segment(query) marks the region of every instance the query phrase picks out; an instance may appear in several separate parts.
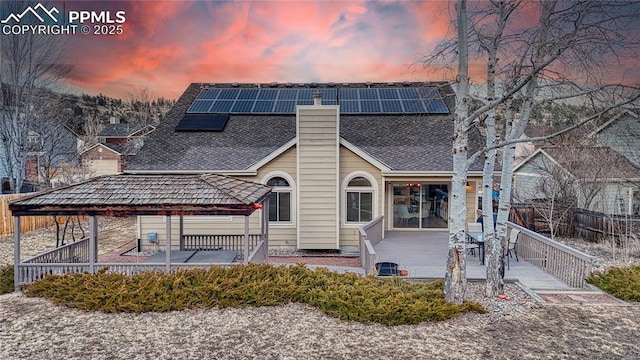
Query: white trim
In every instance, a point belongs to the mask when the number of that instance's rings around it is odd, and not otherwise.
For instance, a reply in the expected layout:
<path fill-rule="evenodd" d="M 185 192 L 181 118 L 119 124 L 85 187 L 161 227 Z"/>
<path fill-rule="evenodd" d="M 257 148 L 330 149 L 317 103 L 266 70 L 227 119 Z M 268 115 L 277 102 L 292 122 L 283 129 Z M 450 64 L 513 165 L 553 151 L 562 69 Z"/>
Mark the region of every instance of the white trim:
<path fill-rule="evenodd" d="M 340 221 L 341 198 L 340 187 L 340 105 L 335 106 L 336 115 L 336 139 L 335 143 L 336 147 L 335 151 L 336 157 L 336 176 L 335 180 L 336 202 L 335 222 L 336 226 L 336 232 L 335 236 L 336 242 L 336 249 L 340 249 L 340 228 L 341 230 Z"/>
<path fill-rule="evenodd" d="M 382 171 L 389 171 L 392 169 L 382 162 L 376 159 L 355 145 L 343 138 L 340 138 L 340 144 L 355 154 L 375 167 Z"/>
<path fill-rule="evenodd" d="M 293 146 L 297 144 L 297 136 L 280 147 L 275 150 L 267 156 L 256 162 L 246 169 L 248 170 L 256 171 L 270 162 L 288 150 Z"/>
<path fill-rule="evenodd" d="M 295 207 L 293 206 L 297 205 L 297 200 L 296 191 L 297 187 L 295 182 L 293 178 L 288 173 L 279 170 L 269 171 L 266 175 L 264 175 L 260 181 L 261 184 L 267 184 L 268 180 L 275 177 L 281 177 L 288 181 L 289 187 L 282 188 L 283 190 L 288 191 L 291 195 L 290 204 L 291 220 L 288 222 L 269 222 L 267 216 L 268 225 L 269 227 L 280 228 L 292 228 L 296 226 L 297 220 L 297 206 Z M 268 209 L 264 209 L 260 210 L 263 211 L 268 212 Z"/>
<path fill-rule="evenodd" d="M 201 223 L 222 222 L 233 222 L 233 216 L 229 215 L 228 216 L 212 215 L 187 215 L 183 217 L 183 224 L 190 223 Z M 171 221 L 176 223 L 179 222 L 180 218 L 176 216 L 172 216 Z M 162 216 L 163 220 L 163 223 L 166 222 L 165 216 Z M 155 215 L 147 215 L 150 216 L 157 216 Z M 241 216 L 240 214 L 235 216 Z"/>
<path fill-rule="evenodd" d="M 296 179 L 300 179 L 300 146 L 298 143 L 296 146 Z M 300 250 L 300 217 L 296 217 L 296 221 L 294 222 L 296 230 L 296 248 Z M 296 134 L 295 139 L 299 139 L 300 135 L 300 106 L 296 106 Z M 296 209 L 300 209 L 300 186 L 296 186 L 294 190 L 295 195 L 295 199 Z"/>
<path fill-rule="evenodd" d="M 100 146 L 105 148 L 110 151 L 118 155 L 122 155 L 123 154 L 109 147 L 102 143 L 98 143 L 79 153 L 79 155 L 81 155 L 91 150 L 96 147 Z"/>
<path fill-rule="evenodd" d="M 452 171 L 415 171 L 393 170 L 383 170 L 381 175 L 388 177 L 445 177 L 450 178 L 454 175 Z M 468 177 L 478 177 L 482 176 L 483 172 L 481 171 L 468 171 Z M 499 175 L 501 171 L 494 171 L 493 174 L 495 175 Z"/>
<path fill-rule="evenodd" d="M 347 201 L 346 196 L 348 189 L 361 190 L 361 192 L 372 192 L 372 219 L 375 219 L 378 215 L 378 185 L 374 176 L 367 172 L 358 170 L 359 171 L 354 171 L 345 176 L 341 184 L 340 199 L 340 207 L 341 211 L 340 222 L 341 227 L 346 228 L 358 228 L 369 221 L 361 222 L 347 222 L 346 215 L 347 217 L 346 207 Z M 356 177 L 364 177 L 372 184 L 371 187 L 351 188 L 348 187 L 348 183 Z"/>

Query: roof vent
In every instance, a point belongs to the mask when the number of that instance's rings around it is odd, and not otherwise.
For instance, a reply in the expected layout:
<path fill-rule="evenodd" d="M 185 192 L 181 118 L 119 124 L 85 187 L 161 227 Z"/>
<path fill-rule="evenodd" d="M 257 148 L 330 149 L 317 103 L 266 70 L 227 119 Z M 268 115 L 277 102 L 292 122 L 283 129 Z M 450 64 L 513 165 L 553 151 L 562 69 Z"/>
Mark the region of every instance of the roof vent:
<path fill-rule="evenodd" d="M 278 83 L 276 82 L 272 82 L 268 85 L 273 88 L 273 87 L 277 87 L 278 85 Z"/>
<path fill-rule="evenodd" d="M 239 87 L 239 83 L 235 82 L 230 85 L 233 87 Z"/>
<path fill-rule="evenodd" d="M 320 106 L 321 104 L 322 97 L 322 93 L 319 91 L 317 91 L 313 93 L 314 106 Z"/>
<path fill-rule="evenodd" d="M 337 85 L 333 82 L 330 82 L 326 84 L 328 85 L 326 86 L 330 87 L 334 87 Z"/>
<path fill-rule="evenodd" d="M 290 82 L 287 82 L 285 85 L 285 87 L 290 88 L 294 86 L 294 84 Z"/>
<path fill-rule="evenodd" d="M 410 82 L 406 81 L 405 81 L 401 84 L 404 86 L 410 86 Z"/>
<path fill-rule="evenodd" d="M 318 87 L 318 83 L 313 82 L 308 85 L 312 88 L 314 88 Z"/>

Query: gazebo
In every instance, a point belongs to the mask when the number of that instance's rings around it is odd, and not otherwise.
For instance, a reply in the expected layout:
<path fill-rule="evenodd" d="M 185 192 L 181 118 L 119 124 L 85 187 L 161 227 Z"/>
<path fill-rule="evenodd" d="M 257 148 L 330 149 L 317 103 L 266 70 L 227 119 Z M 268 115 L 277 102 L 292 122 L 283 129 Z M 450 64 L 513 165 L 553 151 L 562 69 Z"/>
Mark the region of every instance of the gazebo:
<path fill-rule="evenodd" d="M 79 272 L 94 273 L 101 269 L 131 274 L 147 270 L 163 270 L 168 272 L 187 267 L 213 265 L 215 261 L 186 262 L 185 258 L 180 259 L 180 252 L 184 250 L 183 217 L 195 215 L 230 216 L 244 216 L 244 235 L 239 235 L 236 240 L 243 242 L 233 249 L 242 249 L 243 263 L 268 261 L 268 211 L 262 211 L 260 218 L 260 235 L 252 249 L 249 243 L 249 216 L 259 209 L 267 209 L 271 187 L 253 182 L 215 174 L 196 175 L 162 174 L 137 175 L 120 174 L 93 178 L 81 183 L 40 193 L 10 202 L 9 207 L 14 217 L 14 245 L 15 287 L 30 283 L 47 274 L 59 274 Z M 164 262 L 138 263 L 98 263 L 97 251 L 98 237 L 97 216 L 135 216 L 140 215 L 158 215 L 166 217 L 166 234 Z M 76 216 L 89 217 L 89 237 L 23 261 L 20 252 L 20 216 Z M 171 227 L 172 216 L 180 216 L 180 247 L 172 250 Z M 191 251 L 206 250 L 227 250 L 217 246 L 206 248 L 190 249 Z M 199 256 L 200 260 L 207 260 L 208 256 Z"/>

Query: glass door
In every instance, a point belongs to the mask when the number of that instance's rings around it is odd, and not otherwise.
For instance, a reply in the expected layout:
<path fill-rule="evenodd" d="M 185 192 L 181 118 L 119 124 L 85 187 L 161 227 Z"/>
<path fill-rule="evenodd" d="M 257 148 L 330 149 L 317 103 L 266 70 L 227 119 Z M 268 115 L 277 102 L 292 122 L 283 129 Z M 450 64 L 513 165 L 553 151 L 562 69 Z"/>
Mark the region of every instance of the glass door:
<path fill-rule="evenodd" d="M 394 218 L 393 225 L 394 228 L 420 228 L 420 195 L 421 184 L 393 184 L 393 214 Z"/>

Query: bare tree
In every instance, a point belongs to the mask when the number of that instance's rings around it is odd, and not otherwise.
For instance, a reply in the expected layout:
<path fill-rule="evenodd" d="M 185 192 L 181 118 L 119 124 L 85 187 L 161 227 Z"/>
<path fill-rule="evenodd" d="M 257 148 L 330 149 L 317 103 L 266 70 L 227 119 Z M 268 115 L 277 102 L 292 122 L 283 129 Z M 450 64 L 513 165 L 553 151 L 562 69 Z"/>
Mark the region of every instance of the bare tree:
<path fill-rule="evenodd" d="M 147 87 L 142 87 L 142 86 L 135 89 L 134 91 L 127 94 L 127 101 L 131 109 L 128 113 L 127 122 L 135 124 L 148 125 L 155 123 L 155 119 L 153 111 L 154 106 L 152 106 L 153 100 L 152 96 Z"/>
<path fill-rule="evenodd" d="M 574 127 L 607 115 L 612 109 L 631 102 L 639 97 L 638 89 L 622 86 L 616 78 L 612 84 L 605 83 L 607 66 L 611 62 L 634 55 L 628 52 L 639 49 L 636 40 L 626 30 L 630 22 L 636 21 L 637 10 L 633 3 L 590 1 L 555 1 L 533 2 L 512 0 L 473 3 L 474 8 L 469 16 L 466 1 L 457 1 L 457 41 L 442 44 L 428 61 L 454 56 L 458 64 L 457 93 L 458 98 L 454 123 L 454 174 L 451 198 L 464 197 L 464 190 L 456 187 L 457 182 L 466 181 L 466 169 L 478 157 L 494 149 L 502 149 L 502 173 L 500 187 L 500 202 L 497 219 L 496 235 L 491 234 L 493 217 L 485 211 L 485 243 L 487 247 L 487 294 L 492 296 L 502 292 L 502 280 L 507 230 L 506 224 L 510 206 L 511 184 L 515 144 L 524 141 L 521 137 L 535 107 L 549 101 L 580 101 L 591 106 L 594 115 L 579 120 Z M 456 259 L 464 256 L 458 251 L 450 251 L 463 246 L 466 211 L 462 203 L 459 209 L 452 205 L 450 223 L 450 241 L 447 277 L 457 281 L 446 281 L 447 300 L 459 302 L 464 294 L 465 281 L 460 278 L 464 276 L 464 262 Z M 466 139 L 461 133 L 479 127 L 486 131 L 484 121 L 492 119 L 491 111 L 502 111 L 504 135 L 496 142 L 491 137 L 490 130 L 485 149 L 470 155 L 459 151 L 461 145 L 455 139 Z M 475 93 L 469 92 L 468 65 L 470 56 L 486 65 L 488 77 L 483 80 L 485 85 L 496 86 L 496 95 L 489 89 Z M 467 103 L 471 97 L 483 104 L 470 112 L 467 107 L 457 105 Z M 485 174 L 493 172 L 491 161 L 485 161 Z M 481 48 L 484 52 L 469 54 L 468 49 Z M 498 24 L 487 31 L 487 23 Z M 538 19 L 532 25 L 531 18 Z M 490 79 L 495 75 L 496 81 Z"/>
<path fill-rule="evenodd" d="M 6 156 L 2 159 L 3 166 L 11 180 L 12 192 L 19 192 L 23 182 L 28 150 L 28 134 L 31 129 L 35 118 L 43 112 L 42 88 L 51 88 L 70 71 L 70 67 L 64 64 L 64 38 L 59 36 L 28 33 L 22 34 L 3 34 L 0 38 L 0 141 Z M 3 1 L 0 5 L 3 14 L 20 13 L 28 6 L 35 5 L 35 2 L 23 1 Z"/>

